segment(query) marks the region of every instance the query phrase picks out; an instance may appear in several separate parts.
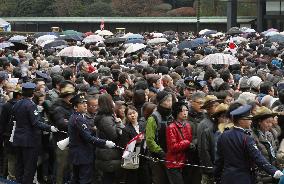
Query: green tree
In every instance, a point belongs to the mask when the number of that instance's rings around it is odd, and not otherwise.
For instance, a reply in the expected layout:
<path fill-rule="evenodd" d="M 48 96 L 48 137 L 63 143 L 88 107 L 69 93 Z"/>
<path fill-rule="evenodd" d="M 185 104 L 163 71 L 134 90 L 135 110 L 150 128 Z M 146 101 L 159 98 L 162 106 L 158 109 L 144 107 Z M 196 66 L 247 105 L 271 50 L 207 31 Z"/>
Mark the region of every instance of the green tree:
<path fill-rule="evenodd" d="M 91 5 L 89 4 L 85 6 L 84 16 L 96 16 L 101 17 L 99 16 L 106 17 L 115 16 L 115 15 L 111 6 L 111 5 L 110 1 L 106 0 L 95 0 Z"/>

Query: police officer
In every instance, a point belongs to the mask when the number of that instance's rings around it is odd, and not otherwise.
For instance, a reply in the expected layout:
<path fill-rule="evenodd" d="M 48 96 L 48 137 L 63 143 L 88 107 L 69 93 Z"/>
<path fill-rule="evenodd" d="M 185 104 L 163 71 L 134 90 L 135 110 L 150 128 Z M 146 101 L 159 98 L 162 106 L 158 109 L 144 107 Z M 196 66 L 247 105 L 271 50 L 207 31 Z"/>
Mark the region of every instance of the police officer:
<path fill-rule="evenodd" d="M 214 173 L 217 184 L 252 184 L 256 183 L 255 181 L 254 172 L 255 164 L 270 175 L 277 179 L 279 179 L 283 174 L 282 172 L 273 166 L 266 160 L 258 149 L 253 139 L 250 135 L 249 130 L 251 126 L 251 117 L 250 113 L 252 106 L 248 105 L 243 105 L 238 108 L 230 113 L 231 116 L 234 122 L 234 127 L 230 130 L 223 133 L 218 140 L 217 145 L 217 153 L 215 163 L 215 168 Z"/>
<path fill-rule="evenodd" d="M 55 127 L 43 123 L 39 121 L 37 106 L 32 100 L 34 94 L 35 84 L 29 82 L 22 85 L 22 94 L 23 98 L 16 103 L 12 109 L 14 126 L 12 131 L 10 140 L 16 148 L 16 179 L 18 183 L 25 184 L 32 184 L 36 170 L 39 151 L 39 147 L 41 143 L 41 130 L 55 132 L 59 131 Z"/>
<path fill-rule="evenodd" d="M 75 111 L 71 116 L 69 120 L 68 128 L 69 138 L 70 139 L 69 148 L 71 161 L 73 165 L 73 174 L 72 183 L 77 184 L 92 184 L 92 176 L 93 172 L 92 171 L 93 167 L 94 153 L 93 144 L 100 146 L 105 146 L 109 148 L 114 148 L 116 144 L 111 141 L 106 141 L 98 138 L 91 135 L 92 133 L 92 127 L 90 127 L 86 118 L 83 114 L 87 112 L 87 101 L 83 95 L 84 94 L 79 94 L 74 96 L 71 100 L 73 106 Z"/>

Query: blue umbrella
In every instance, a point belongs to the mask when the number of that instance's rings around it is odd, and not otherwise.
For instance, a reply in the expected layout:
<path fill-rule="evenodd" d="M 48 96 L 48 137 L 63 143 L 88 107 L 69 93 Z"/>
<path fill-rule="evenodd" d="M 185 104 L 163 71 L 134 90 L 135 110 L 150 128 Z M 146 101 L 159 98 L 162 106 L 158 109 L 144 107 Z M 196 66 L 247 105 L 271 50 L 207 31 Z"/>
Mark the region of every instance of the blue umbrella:
<path fill-rule="evenodd" d="M 182 50 L 185 49 L 190 49 L 199 47 L 200 45 L 196 42 L 188 40 L 186 40 L 182 41 L 178 46 L 178 49 Z"/>
<path fill-rule="evenodd" d="M 132 34 L 128 36 L 127 39 L 130 40 L 143 39 L 145 38 L 141 35 L 139 34 Z"/>
<path fill-rule="evenodd" d="M 59 33 L 57 32 L 37 32 L 39 33 L 35 33 L 34 36 L 36 38 L 41 37 L 39 36 L 49 35 L 53 35 L 59 37 Z"/>
<path fill-rule="evenodd" d="M 276 35 L 274 35 L 269 38 L 268 41 L 273 42 L 284 43 L 284 35 L 278 34 Z"/>
<path fill-rule="evenodd" d="M 197 38 L 193 40 L 192 41 L 200 45 L 204 45 L 208 43 L 210 41 L 208 39 L 202 38 Z"/>
<path fill-rule="evenodd" d="M 64 40 L 55 40 L 51 42 L 44 45 L 43 49 L 46 49 L 44 50 L 54 48 L 62 46 L 66 46 L 69 44 Z"/>

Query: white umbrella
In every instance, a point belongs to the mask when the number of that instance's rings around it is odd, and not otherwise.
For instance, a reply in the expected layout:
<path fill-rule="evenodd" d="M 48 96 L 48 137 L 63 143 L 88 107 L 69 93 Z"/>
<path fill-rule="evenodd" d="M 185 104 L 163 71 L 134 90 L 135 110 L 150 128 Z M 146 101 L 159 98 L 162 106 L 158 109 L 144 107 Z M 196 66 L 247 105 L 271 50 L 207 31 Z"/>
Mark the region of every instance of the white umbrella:
<path fill-rule="evenodd" d="M 0 44 L 0 49 L 6 48 L 14 46 L 14 44 L 10 42 L 3 42 L 1 43 Z"/>
<path fill-rule="evenodd" d="M 162 33 L 158 33 L 152 32 L 151 35 L 155 38 L 160 38 L 166 36 Z"/>
<path fill-rule="evenodd" d="M 40 36 L 40 37 L 36 39 L 36 44 L 41 45 L 43 42 L 51 40 L 53 41 L 57 38 L 59 38 L 57 36 L 53 35 L 42 35 L 44 36 Z"/>
<path fill-rule="evenodd" d="M 132 44 L 124 51 L 127 53 L 132 53 L 137 51 L 146 47 L 146 45 L 137 43 L 138 44 Z"/>
<path fill-rule="evenodd" d="M 19 35 L 16 35 L 12 37 L 9 39 L 9 41 L 14 42 L 19 42 L 24 41 L 28 38 L 27 37 Z"/>
<path fill-rule="evenodd" d="M 99 35 L 102 36 L 112 36 L 113 34 L 111 31 L 107 30 L 98 30 L 94 33 Z"/>
<path fill-rule="evenodd" d="M 99 35 L 89 35 L 91 36 L 87 36 L 85 39 L 84 38 L 82 42 L 87 43 L 102 42 L 105 40 L 104 38 Z"/>
<path fill-rule="evenodd" d="M 232 40 L 238 44 L 240 44 L 241 42 L 245 42 L 249 41 L 245 38 L 238 36 L 236 37 L 232 37 Z M 231 42 L 230 41 L 230 40 L 231 39 L 227 40 L 227 43 Z"/>
<path fill-rule="evenodd" d="M 91 50 L 88 50 L 84 47 L 74 46 L 70 46 L 72 47 L 67 47 L 60 51 L 57 55 L 57 56 L 74 57 L 91 57 L 95 56 L 89 51 Z"/>
<path fill-rule="evenodd" d="M 247 27 L 244 27 L 240 28 L 241 31 L 245 33 L 253 33 L 257 32 L 253 29 Z"/>
<path fill-rule="evenodd" d="M 273 31 L 266 33 L 265 36 L 269 37 L 279 34 L 279 32 Z"/>
<path fill-rule="evenodd" d="M 197 64 L 203 65 L 218 64 L 225 64 L 230 65 L 239 64 L 239 63 L 238 59 L 233 56 L 229 54 L 219 53 L 214 53 L 216 54 L 211 54 L 207 56 L 201 60 L 197 61 Z"/>
<path fill-rule="evenodd" d="M 170 42 L 165 38 L 155 38 L 150 40 L 146 43 L 149 44 L 154 44 L 165 43 Z"/>

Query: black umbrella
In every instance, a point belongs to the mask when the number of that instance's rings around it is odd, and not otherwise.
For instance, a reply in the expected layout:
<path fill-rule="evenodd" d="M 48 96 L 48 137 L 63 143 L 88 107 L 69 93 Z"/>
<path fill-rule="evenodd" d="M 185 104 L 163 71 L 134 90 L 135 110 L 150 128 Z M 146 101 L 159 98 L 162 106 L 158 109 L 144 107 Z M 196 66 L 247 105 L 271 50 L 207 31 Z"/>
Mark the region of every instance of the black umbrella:
<path fill-rule="evenodd" d="M 41 36 L 48 35 L 53 35 L 59 37 L 59 33 L 55 32 L 39 32 L 34 34 L 34 38 L 37 38 Z"/>
<path fill-rule="evenodd" d="M 182 41 L 178 46 L 178 49 L 182 50 L 188 48 L 188 49 L 197 48 L 199 46 L 200 46 L 197 42 L 186 40 Z"/>
<path fill-rule="evenodd" d="M 240 30 L 241 29 L 237 27 L 233 27 L 229 29 L 227 33 L 228 35 L 232 35 L 244 33 Z"/>
<path fill-rule="evenodd" d="M 174 35 L 175 33 L 175 31 L 171 30 L 163 32 L 164 35 Z"/>
<path fill-rule="evenodd" d="M 109 38 L 104 41 L 104 43 L 109 44 L 116 43 L 120 43 L 118 42 L 122 43 L 126 41 L 126 39 L 125 38 L 113 37 L 114 38 Z"/>
<path fill-rule="evenodd" d="M 84 39 L 80 36 L 76 35 L 67 35 L 60 37 L 65 40 L 72 40 L 77 41 L 81 41 Z"/>
<path fill-rule="evenodd" d="M 15 45 L 9 48 L 12 50 L 16 50 L 14 51 L 23 50 L 27 50 L 28 49 L 28 45 L 24 42 L 11 42 Z"/>
<path fill-rule="evenodd" d="M 62 46 L 66 46 L 69 44 L 64 40 L 55 40 L 51 42 L 44 45 L 43 49 L 47 50 L 48 49 L 54 48 Z"/>

